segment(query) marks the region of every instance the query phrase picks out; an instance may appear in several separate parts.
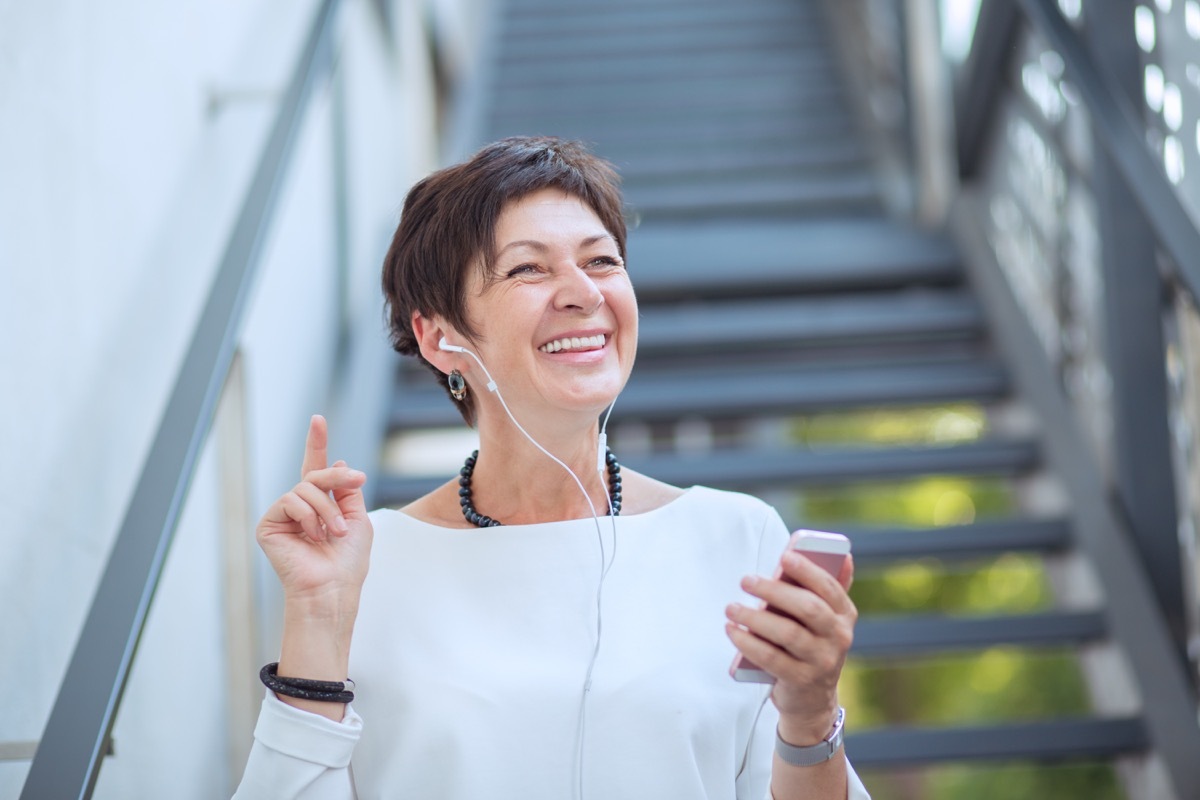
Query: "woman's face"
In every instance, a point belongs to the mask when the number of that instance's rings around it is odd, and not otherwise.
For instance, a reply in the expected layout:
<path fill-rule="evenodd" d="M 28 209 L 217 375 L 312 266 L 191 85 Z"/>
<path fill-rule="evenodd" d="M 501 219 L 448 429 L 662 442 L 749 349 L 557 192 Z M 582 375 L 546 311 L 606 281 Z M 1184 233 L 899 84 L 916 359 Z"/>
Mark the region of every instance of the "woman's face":
<path fill-rule="evenodd" d="M 541 414 L 561 410 L 596 415 L 615 399 L 628 379 L 636 353 L 638 317 L 636 299 L 616 243 L 594 212 L 578 198 L 556 189 L 543 189 L 507 205 L 497 220 L 495 265 L 486 282 L 474 271 L 468 285 L 467 315 L 478 332 L 477 350 L 510 406 Z M 476 397 L 486 393 L 481 375 L 475 374 Z"/>

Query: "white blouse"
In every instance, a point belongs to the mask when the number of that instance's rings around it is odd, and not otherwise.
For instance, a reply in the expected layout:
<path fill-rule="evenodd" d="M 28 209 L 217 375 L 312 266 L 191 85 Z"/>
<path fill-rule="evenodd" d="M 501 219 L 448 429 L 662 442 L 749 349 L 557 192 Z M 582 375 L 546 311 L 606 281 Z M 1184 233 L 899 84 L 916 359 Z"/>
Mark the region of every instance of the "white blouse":
<path fill-rule="evenodd" d="M 696 487 L 659 509 L 634 516 L 594 519 L 464 530 L 441 528 L 390 509 L 372 512 L 375 536 L 353 641 L 349 672 L 356 682 L 356 700 L 340 724 L 286 705 L 267 692 L 238 798 L 358 798 L 575 800 L 767 798 L 777 713 L 766 697 L 768 687 L 734 682 L 727 672 L 735 650 L 724 633 L 724 608 L 730 601 L 754 602 L 738 585 L 744 574 L 773 574 L 788 534 L 776 511 L 753 497 Z M 850 772 L 850 800 L 869 798 L 857 776 Z"/>

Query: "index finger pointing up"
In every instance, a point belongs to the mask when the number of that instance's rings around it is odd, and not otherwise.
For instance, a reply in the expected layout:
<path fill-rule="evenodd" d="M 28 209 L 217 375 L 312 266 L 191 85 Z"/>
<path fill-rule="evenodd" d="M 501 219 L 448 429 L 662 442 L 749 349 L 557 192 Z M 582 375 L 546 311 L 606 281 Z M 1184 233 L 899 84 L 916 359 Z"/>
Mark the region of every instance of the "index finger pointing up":
<path fill-rule="evenodd" d="M 322 415 L 314 415 L 311 419 L 306 441 L 301 473 L 302 478 L 312 471 L 327 468 L 327 423 Z"/>

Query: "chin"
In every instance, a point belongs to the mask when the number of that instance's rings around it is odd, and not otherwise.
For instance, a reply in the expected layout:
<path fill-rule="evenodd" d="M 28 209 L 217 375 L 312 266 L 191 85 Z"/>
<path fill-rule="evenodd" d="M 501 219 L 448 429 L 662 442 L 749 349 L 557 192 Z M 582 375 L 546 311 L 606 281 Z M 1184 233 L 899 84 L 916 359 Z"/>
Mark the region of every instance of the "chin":
<path fill-rule="evenodd" d="M 605 387 L 589 387 L 585 390 L 570 392 L 554 397 L 546 398 L 550 404 L 564 411 L 592 414 L 596 415 L 612 404 L 619 394 L 624 385 L 624 380 L 619 383 Z"/>

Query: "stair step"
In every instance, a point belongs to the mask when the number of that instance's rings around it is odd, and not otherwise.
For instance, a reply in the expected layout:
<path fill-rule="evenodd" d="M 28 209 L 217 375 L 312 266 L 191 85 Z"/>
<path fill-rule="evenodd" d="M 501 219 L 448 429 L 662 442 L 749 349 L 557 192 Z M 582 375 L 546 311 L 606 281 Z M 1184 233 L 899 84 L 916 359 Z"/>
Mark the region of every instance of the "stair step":
<path fill-rule="evenodd" d="M 623 180 L 625 197 L 636 197 L 642 194 L 724 192 L 735 190 L 743 186 L 786 186 L 790 184 L 804 185 L 819 181 L 869 178 L 875 183 L 875 175 L 868 160 L 846 150 L 839 152 L 831 146 L 815 145 L 797 152 L 794 159 L 772 159 L 773 153 L 764 154 L 763 165 L 758 167 L 745 166 L 737 169 L 714 169 L 696 165 L 681 169 L 661 170 L 656 174 L 633 175 Z"/>
<path fill-rule="evenodd" d="M 639 187 L 625 193 L 629 204 L 641 216 L 661 220 L 705 217 L 718 215 L 726 217 L 794 214 L 841 214 L 851 211 L 871 212 L 880 210 L 881 206 L 876 178 L 873 172 L 863 169 L 825 175 L 809 175 L 799 179 L 787 176 L 754 180 L 741 177 L 708 180 L 699 185 L 651 187 Z"/>
<path fill-rule="evenodd" d="M 1010 383 L 1001 364 L 993 359 L 954 360 L 927 363 L 923 362 L 845 366 L 834 369 L 796 367 L 781 369 L 771 364 L 750 363 L 721 370 L 644 370 L 633 377 L 614 411 L 614 419 L 658 420 L 697 416 L 724 418 L 761 414 L 790 415 L 835 409 L 924 404 L 966 400 L 988 402 L 1005 397 Z"/>
<path fill-rule="evenodd" d="M 592 150 L 606 157 L 609 149 L 619 152 L 665 141 L 691 142 L 698 146 L 722 142 L 726 150 L 738 142 L 772 142 L 786 136 L 794 149 L 803 150 L 810 146 L 826 147 L 853 135 L 853 122 L 849 114 L 833 110 L 816 115 L 805 110 L 805 104 L 795 101 L 728 103 L 719 114 L 695 107 L 690 101 L 650 97 L 639 107 L 622 106 L 594 110 L 563 108 L 548 112 L 542 110 L 525 112 L 515 108 L 492 117 L 493 130 L 525 132 L 517 135 L 549 135 L 586 142 Z"/>
<path fill-rule="evenodd" d="M 783 293 L 891 288 L 914 284 L 940 284 L 960 282 L 962 274 L 958 253 L 943 236 L 920 232 L 879 217 L 856 219 L 830 219 L 818 221 L 710 221 L 702 224 L 656 221 L 630 233 L 627 258 L 640 300 L 644 303 L 660 298 L 773 296 Z"/>
<path fill-rule="evenodd" d="M 743 489 L 832 484 L 933 474 L 964 473 L 1002 475 L 1021 474 L 1035 467 L 1039 460 L 1039 448 L 1034 440 L 984 440 L 966 444 L 938 447 L 838 448 L 819 451 L 775 448 L 756 448 L 722 451 L 705 454 L 661 454 L 634 456 L 626 461 L 631 468 L 678 486 L 706 485 L 718 488 Z"/>
<path fill-rule="evenodd" d="M 979 304 L 968 291 L 954 289 L 941 291 L 856 293 L 836 296 L 700 302 L 690 304 L 643 306 L 643 318 L 639 326 L 639 356 L 694 350 L 702 352 L 741 351 L 751 347 L 811 347 L 835 344 L 866 344 L 937 339 L 976 340 L 983 337 L 985 322 Z M 636 288 L 641 264 L 630 265 Z"/>
<path fill-rule="evenodd" d="M 662 59 L 670 72 L 676 58 L 692 58 L 700 65 L 707 57 L 719 62 L 732 57 L 751 60 L 764 56 L 785 55 L 789 58 L 782 69 L 792 69 L 795 63 L 802 68 L 817 61 L 833 65 L 833 54 L 818 47 L 820 32 L 797 25 L 760 20 L 734 26 L 644 27 L 595 33 L 588 31 L 570 30 L 551 37 L 538 36 L 536 42 L 527 41 L 535 37 L 519 37 L 507 42 L 498 55 L 497 67 L 502 73 L 514 66 L 568 62 L 574 72 L 578 63 L 603 69 L 629 58 L 639 65 L 646 59 Z M 658 70 L 644 70 L 643 74 L 654 77 Z M 593 75 L 578 73 L 586 79 Z"/>
<path fill-rule="evenodd" d="M 503 122 L 492 120 L 488 133 L 494 138 L 531 134 L 581 140 L 592 145 L 592 150 L 607 158 L 616 158 L 623 152 L 672 144 L 686 150 L 712 148 L 724 150 L 762 146 L 790 146 L 796 150 L 811 146 L 827 146 L 853 135 L 845 115 L 807 115 L 802 109 L 764 109 L 753 114 L 679 114 L 675 119 L 664 119 L 657 125 L 636 126 L 633 119 L 615 119 L 611 114 L 600 120 L 577 119 L 572 121 L 550 113 L 538 115 L 528 114 Z"/>
<path fill-rule="evenodd" d="M 715 83 L 716 89 L 732 84 L 769 89 L 776 94 L 801 92 L 800 97 L 828 97 L 839 109 L 847 104 L 836 92 L 842 81 L 830 59 L 801 50 L 770 47 L 745 52 L 736 50 L 715 55 L 703 52 L 644 53 L 615 60 L 607 55 L 578 60 L 541 58 L 506 62 L 490 74 L 493 110 L 500 111 L 509 101 L 523 101 L 543 95 L 578 104 L 586 102 L 593 92 L 613 93 L 623 91 L 639 93 L 691 92 L 699 101 L 713 96 L 710 85 Z"/>
<path fill-rule="evenodd" d="M 559 120 L 577 118 L 605 124 L 637 122 L 640 126 L 659 117 L 685 112 L 700 118 L 740 115 L 757 111 L 773 112 L 779 109 L 804 109 L 819 106 L 823 115 L 833 113 L 849 124 L 849 113 L 843 110 L 840 87 L 830 82 L 798 84 L 794 78 L 768 65 L 751 70 L 737 63 L 717 78 L 698 75 L 686 65 L 681 65 L 680 75 L 658 74 L 652 78 L 632 75 L 627 81 L 597 84 L 586 78 L 561 86 L 542 86 L 498 90 L 495 97 L 496 111 L 492 118 L 505 121 L 529 117 L 536 120 L 543 114 Z M 543 71 L 553 68 L 556 78 L 563 78 L 563 72 L 556 67 L 542 67 Z"/>
<path fill-rule="evenodd" d="M 942 615 L 886 616 L 859 617 L 851 651 L 855 656 L 875 658 L 920 655 L 967 649 L 979 649 L 1001 645 L 1028 647 L 1073 647 L 1103 639 L 1107 632 L 1104 616 L 1099 612 L 1057 612 L 979 617 L 951 617 Z"/>
<path fill-rule="evenodd" d="M 712 163 L 719 166 L 735 159 L 748 159 L 753 164 L 777 162 L 786 164 L 799 158 L 804 163 L 814 163 L 826 155 L 839 159 L 848 148 L 862 148 L 856 137 L 836 136 L 831 132 L 809 135 L 802 142 L 777 130 L 764 131 L 752 128 L 737 131 L 737 137 L 723 139 L 719 136 L 703 138 L 690 134 L 686 138 L 675 140 L 651 140 L 613 134 L 603 141 L 591 133 L 587 139 L 593 150 L 617 165 L 634 170 L 630 177 L 636 180 L 636 171 L 643 169 L 653 170 L 674 169 L 681 163 L 694 162 L 698 166 Z"/>
<path fill-rule="evenodd" d="M 1039 447 L 1033 440 L 985 440 L 968 444 L 939 447 L 836 449 L 818 451 L 758 448 L 701 453 L 638 455 L 627 459 L 627 466 L 666 482 L 679 486 L 704 485 L 722 489 L 751 490 L 773 487 L 792 487 L 911 477 L 920 475 L 961 473 L 996 475 L 1018 475 L 1033 469 L 1039 463 Z M 400 505 L 431 491 L 450 479 L 450 473 L 439 476 L 383 476 L 379 482 L 379 499 L 382 504 L 390 506 Z"/>
<path fill-rule="evenodd" d="M 924 529 L 903 529 L 845 530 L 835 525 L 834 529 L 841 530 L 852 539 L 855 564 L 860 567 L 901 560 L 932 556 L 944 560 L 961 560 L 991 556 L 1011 552 L 1024 552 L 1051 555 L 1065 551 L 1071 544 L 1070 524 L 1064 519 L 1003 519 L 966 525 Z M 797 521 L 792 528 L 803 527 L 803 523 Z"/>
<path fill-rule="evenodd" d="M 629 152 L 612 161 L 622 176 L 624 186 L 631 188 L 644 184 L 677 180 L 688 180 L 695 176 L 721 175 L 741 172 L 747 174 L 774 173 L 779 171 L 824 170 L 836 169 L 847 166 L 858 166 L 868 163 L 868 153 L 858 142 L 844 140 L 819 147 L 814 145 L 803 148 L 772 148 L 730 152 L 713 150 L 685 151 L 664 148 L 657 152 L 644 147 L 635 152 Z"/>
<path fill-rule="evenodd" d="M 785 5 L 743 4 L 740 9 L 717 6 L 706 8 L 672 9 L 643 4 L 635 10 L 638 16 L 635 24 L 629 24 L 632 18 L 629 14 L 622 19 L 619 12 L 613 20 L 612 8 L 608 15 L 595 16 L 585 28 L 570 18 L 508 14 L 499 21 L 502 34 L 499 41 L 507 48 L 535 47 L 551 38 L 566 37 L 579 38 L 581 29 L 588 36 L 604 41 L 614 38 L 645 36 L 638 42 L 648 49 L 656 43 L 667 47 L 673 37 L 710 35 L 714 32 L 727 31 L 736 36 L 747 30 L 759 30 L 763 28 L 790 29 L 797 38 L 812 42 L 823 33 L 819 26 L 814 26 L 812 17 Z"/>
<path fill-rule="evenodd" d="M 798 366 L 780 370 L 778 358 L 718 370 L 702 367 L 647 369 L 635 372 L 612 412 L 613 425 L 629 419 L 656 421 L 688 417 L 728 418 L 764 414 L 795 414 L 823 410 L 903 404 L 908 405 L 967 400 L 990 402 L 1005 396 L 1009 384 L 1003 367 L 996 360 L 966 357 L 933 361 L 869 363 L 853 367 Z M 397 392 L 390 421 L 393 430 L 457 426 L 461 417 L 423 367 L 405 376 L 408 386 Z"/>
<path fill-rule="evenodd" d="M 647 55 L 625 61 L 613 62 L 598 58 L 588 61 L 556 63 L 552 60 L 512 62 L 498 69 L 491 77 L 492 104 L 498 111 L 510 102 L 526 102 L 543 96 L 578 105 L 585 104 L 593 93 L 600 93 L 607 105 L 619 105 L 620 92 L 643 94 L 687 92 L 697 95 L 696 102 L 711 97 L 710 87 L 715 81 L 717 86 L 740 83 L 744 87 L 753 86 L 777 96 L 788 94 L 811 99 L 826 97 L 840 108 L 845 106 L 844 94 L 836 92 L 842 81 L 829 61 L 800 52 L 767 50 L 745 54 L 735 52 L 712 58 L 704 54 L 651 57 Z M 798 77 L 805 85 L 797 86 Z"/>
<path fill-rule="evenodd" d="M 581 30 L 594 31 L 599 35 L 633 29 L 683 26 L 696 27 L 733 24 L 773 24 L 781 26 L 812 27 L 819 23 L 819 17 L 810 10 L 793 2 L 777 0 L 773 2 L 740 3 L 712 2 L 682 4 L 638 2 L 584 6 L 554 2 L 541 4 L 511 3 L 507 6 L 500 40 L 504 42 L 527 38 L 538 38 L 575 33 Z"/>
<path fill-rule="evenodd" d="M 924 727 L 899 727 L 846 733 L 846 750 L 856 767 L 886 768 L 892 766 L 910 768 L 915 765 L 955 761 L 1003 761 L 1012 760 L 1051 762 L 1072 759 L 1102 759 L 1146 751 L 1151 746 L 1145 724 L 1138 718 L 1086 718 L 984 726 Z"/>

